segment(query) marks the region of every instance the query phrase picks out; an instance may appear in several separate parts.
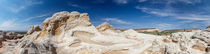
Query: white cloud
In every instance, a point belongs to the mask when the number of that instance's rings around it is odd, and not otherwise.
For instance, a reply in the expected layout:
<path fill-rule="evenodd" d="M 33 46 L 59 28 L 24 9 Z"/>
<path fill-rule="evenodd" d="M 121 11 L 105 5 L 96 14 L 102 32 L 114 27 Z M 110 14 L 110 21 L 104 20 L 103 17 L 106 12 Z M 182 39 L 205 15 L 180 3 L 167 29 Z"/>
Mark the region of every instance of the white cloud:
<path fill-rule="evenodd" d="M 6 6 L 4 6 L 4 7 L 11 11 L 15 13 L 17 13 L 23 10 L 28 8 L 29 7 L 34 5 L 38 5 L 44 3 L 42 1 L 38 1 L 28 0 L 21 0 L 21 2 L 13 3 L 9 3 L 11 2 L 4 1 L 5 4 L 1 4 Z"/>
<path fill-rule="evenodd" d="M 103 20 L 114 23 L 115 24 L 133 24 L 130 22 L 124 21 L 120 19 L 114 18 L 104 18 Z"/>
<path fill-rule="evenodd" d="M 210 19 L 210 16 L 206 18 L 204 18 L 201 16 L 178 16 L 175 18 L 180 19 L 194 20 L 210 20 L 209 17 Z"/>
<path fill-rule="evenodd" d="M 167 17 L 179 19 L 190 20 L 210 20 L 210 14 L 204 14 L 206 15 L 202 14 L 206 12 L 197 11 L 200 10 L 205 9 L 209 7 L 199 7 L 199 9 L 191 10 L 189 9 L 193 9 L 192 8 L 188 8 L 189 10 L 184 10 L 177 8 L 173 7 L 172 3 L 173 4 L 178 4 L 180 2 L 185 3 L 187 4 L 181 4 L 180 6 L 186 6 L 184 5 L 188 6 L 186 5 L 191 4 L 201 3 L 201 0 L 162 0 L 164 1 L 158 0 L 157 1 L 155 0 L 156 1 L 151 0 L 147 0 L 151 2 L 150 6 L 155 6 L 153 7 L 141 6 L 137 6 L 134 8 L 141 10 L 143 12 L 150 14 L 159 15 L 157 16 Z M 162 6 L 161 6 L 162 8 L 155 8 L 156 5 L 162 5 L 163 5 L 164 4 L 163 8 Z M 182 7 L 184 8 L 186 7 Z"/>
<path fill-rule="evenodd" d="M 200 3 L 202 1 L 200 0 L 180 0 L 178 1 L 184 2 L 189 4 Z"/>
<path fill-rule="evenodd" d="M 37 16 L 29 17 L 23 20 L 22 22 L 26 22 L 32 20 L 33 19 L 45 17 L 51 14 L 49 13 L 45 14 L 44 14 Z"/>
<path fill-rule="evenodd" d="M 138 0 L 138 2 L 144 2 L 148 0 L 146 0 Z"/>
<path fill-rule="evenodd" d="M 127 4 L 129 0 L 113 0 L 115 3 L 120 4 Z"/>
<path fill-rule="evenodd" d="M 192 20 L 210 20 L 210 15 L 200 15 L 196 13 L 197 14 L 193 13 L 184 14 L 180 13 L 176 13 L 176 10 L 170 9 L 157 9 L 147 8 L 143 7 L 145 8 L 141 8 L 137 6 L 136 9 L 139 9 L 146 13 L 152 14 L 165 17 L 167 16 L 172 17 L 178 19 Z"/>
<path fill-rule="evenodd" d="M 210 14 L 206 14 L 206 15 L 201 14 L 201 12 L 191 13 L 177 13 L 177 10 L 168 8 L 168 7 L 164 9 L 159 9 L 144 7 L 140 7 L 138 6 L 134 8 L 141 10 L 146 13 L 151 14 L 157 15 L 158 16 L 170 18 L 180 19 L 183 21 L 177 21 L 180 22 L 175 25 L 167 24 L 157 24 L 156 28 L 158 28 L 162 30 L 171 29 L 179 29 L 176 27 L 182 27 L 184 26 L 186 28 L 202 28 L 207 26 L 210 25 Z M 201 22 L 203 23 L 200 23 Z"/>
<path fill-rule="evenodd" d="M 170 16 L 175 15 L 171 12 L 173 12 L 173 10 L 167 9 L 163 10 L 159 9 L 155 9 L 143 7 L 136 6 L 135 8 L 140 10 L 146 13 L 153 14 L 161 16 Z"/>
<path fill-rule="evenodd" d="M 0 23 L 0 30 L 9 31 L 27 31 L 30 27 L 32 25 L 40 25 L 41 23 L 42 22 L 37 22 L 29 23 L 24 20 L 16 18 L 11 18 L 8 20 L 6 20 Z M 46 15 L 39 15 L 41 16 L 36 16 L 33 18 L 38 17 L 42 17 Z M 31 19 L 30 18 L 30 20 L 31 20 Z"/>
<path fill-rule="evenodd" d="M 17 24 L 14 22 L 17 20 L 13 19 L 12 20 L 8 20 L 3 22 L 0 26 L 0 27 L 5 28 L 15 27 Z"/>
<path fill-rule="evenodd" d="M 180 23 L 192 23 L 194 21 L 192 20 L 188 20 L 179 22 Z"/>
<path fill-rule="evenodd" d="M 10 20 L 5 21 L 1 24 L 0 25 L 0 30 L 8 31 L 12 31 L 10 30 L 15 31 L 27 31 L 25 30 L 29 29 L 29 25 L 25 24 L 23 24 L 19 23 L 17 19 L 12 19 Z"/>
<path fill-rule="evenodd" d="M 67 2 L 67 5 L 73 7 L 85 9 L 88 9 L 90 7 L 83 5 L 81 5 L 77 3 L 73 2 Z"/>

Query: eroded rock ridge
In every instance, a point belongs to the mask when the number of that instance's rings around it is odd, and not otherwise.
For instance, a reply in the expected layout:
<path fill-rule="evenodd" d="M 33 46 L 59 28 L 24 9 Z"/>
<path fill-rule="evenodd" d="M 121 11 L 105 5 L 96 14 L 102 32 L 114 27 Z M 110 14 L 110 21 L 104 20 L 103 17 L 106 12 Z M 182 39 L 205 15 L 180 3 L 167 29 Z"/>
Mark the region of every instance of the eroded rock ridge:
<path fill-rule="evenodd" d="M 109 25 L 108 23 L 104 23 L 101 25 L 97 27 L 93 26 L 90 21 L 89 17 L 87 13 L 80 13 L 75 11 L 71 12 L 63 11 L 64 12 L 59 12 L 54 14 L 52 17 L 48 18 L 43 22 L 42 27 L 43 28 L 39 28 L 39 26 L 32 26 L 30 30 L 28 31 L 27 35 L 22 38 L 19 43 L 15 43 L 16 45 L 10 48 L 5 49 L 6 47 L 1 48 L 5 50 L 0 51 L 0 53 L 5 54 L 209 54 L 210 52 L 210 32 L 206 31 L 184 32 L 173 33 L 172 35 L 168 36 L 158 36 L 140 33 L 136 31 L 131 29 L 123 31 L 123 32 L 115 30 L 113 26 Z"/>

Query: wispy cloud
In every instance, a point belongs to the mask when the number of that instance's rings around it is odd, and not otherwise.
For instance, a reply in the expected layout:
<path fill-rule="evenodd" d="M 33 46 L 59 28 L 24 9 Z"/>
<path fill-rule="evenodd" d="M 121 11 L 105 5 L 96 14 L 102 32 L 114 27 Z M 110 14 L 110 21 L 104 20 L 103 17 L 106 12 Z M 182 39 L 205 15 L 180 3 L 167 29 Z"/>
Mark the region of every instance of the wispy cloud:
<path fill-rule="evenodd" d="M 210 7 L 206 6 L 196 6 L 197 4 L 202 3 L 203 3 L 202 0 L 147 0 L 147 2 L 149 2 L 148 6 L 137 6 L 134 8 L 141 10 L 141 11 L 149 14 L 154 15 L 165 18 L 173 18 L 178 20 L 182 20 L 180 21 L 175 21 L 179 23 L 168 22 L 162 23 L 156 24 L 158 23 L 153 24 L 156 26 L 153 26 L 162 30 L 171 29 L 179 29 L 179 27 L 182 28 L 199 28 L 204 27 L 208 25 L 210 25 L 208 22 L 210 21 L 210 15 L 209 10 L 207 10 L 205 9 Z M 173 5 L 178 4 L 179 4 L 180 7 L 176 7 Z M 156 5 L 161 5 L 157 7 Z M 204 12 L 205 11 L 207 12 Z M 171 23 L 173 24 L 170 24 Z"/>
<path fill-rule="evenodd" d="M 7 4 L 10 4 L 4 7 L 11 11 L 15 13 L 17 13 L 23 10 L 28 8 L 29 7 L 34 5 L 38 5 L 43 3 L 43 1 L 39 1 L 29 0 L 21 0 L 21 2 L 17 3 L 12 3 L 5 1 L 3 1 Z M 13 4 L 15 5 L 12 5 Z"/>
<path fill-rule="evenodd" d="M 13 18 L 14 19 L 4 21 L 4 22 L 0 24 L 0 30 L 11 31 L 11 30 L 14 31 L 27 31 L 25 30 L 29 29 L 29 25 L 27 24 L 19 23 L 17 19 Z"/>
<path fill-rule="evenodd" d="M 120 4 L 126 4 L 130 1 L 128 0 L 113 0 L 115 3 Z"/>
<path fill-rule="evenodd" d="M 99 4 L 101 3 L 105 3 L 105 0 L 95 0 L 93 1 L 92 2 L 92 3 Z"/>
<path fill-rule="evenodd" d="M 103 18 L 105 19 L 101 19 L 107 21 L 107 22 L 111 22 L 115 24 L 133 24 L 130 22 L 126 21 L 116 18 Z"/>
<path fill-rule="evenodd" d="M 205 13 L 205 12 L 203 12 L 197 10 L 202 10 L 208 7 L 204 6 L 206 7 L 196 7 L 199 9 L 194 9 L 196 8 L 195 6 L 193 10 L 193 8 L 188 8 L 188 10 L 179 9 L 172 6 L 172 4 L 179 4 L 181 1 L 181 3 L 185 3 L 187 4 L 182 4 L 182 6 L 187 6 L 188 6 L 190 3 L 192 7 L 194 5 L 192 4 L 201 3 L 201 0 L 167 0 L 165 1 L 159 1 L 159 3 L 155 3 L 154 5 L 154 1 L 149 1 L 151 2 L 151 6 L 153 7 L 141 6 L 136 6 L 135 8 L 140 10 L 146 13 L 150 14 L 159 15 L 157 16 L 167 17 L 179 19 L 192 20 L 210 20 L 210 13 L 206 12 L 207 13 L 208 14 L 202 14 Z M 165 4 L 166 5 L 162 7 L 164 8 L 155 8 L 155 5 L 159 5 L 161 4 Z M 184 8 L 186 7 L 182 7 Z"/>
<path fill-rule="evenodd" d="M 74 3 L 69 2 L 67 3 L 69 6 L 76 7 L 81 7 L 79 5 Z"/>
<path fill-rule="evenodd" d="M 0 26 L 2 28 L 8 28 L 17 26 L 16 22 L 15 24 L 16 19 L 11 19 L 13 20 L 8 20 L 3 22 Z"/>
<path fill-rule="evenodd" d="M 171 16 L 175 14 L 171 12 L 173 12 L 173 10 L 167 9 L 168 10 L 164 9 L 166 10 L 156 9 L 151 8 L 143 7 L 136 6 L 135 8 L 140 10 L 146 13 L 153 14 L 161 16 Z"/>
<path fill-rule="evenodd" d="M 78 4 L 74 2 L 67 2 L 67 5 L 72 7 L 81 8 L 88 8 L 88 7 Z"/>
<path fill-rule="evenodd" d="M 139 6 L 136 6 L 136 9 L 139 9 L 146 13 L 152 14 L 160 16 L 164 16 L 162 17 L 166 16 L 164 17 L 169 16 L 177 19 L 181 19 L 192 20 L 210 20 L 210 15 L 202 15 L 191 13 L 184 14 L 180 13 L 176 13 L 176 10 L 170 9 L 155 9 L 142 7 L 141 9 Z"/>
<path fill-rule="evenodd" d="M 33 20 L 31 19 L 35 19 L 38 18 L 36 19 L 46 17 L 50 15 L 50 13 L 46 13 L 48 14 L 43 14 L 36 16 L 26 18 L 21 22 L 25 22 Z"/>
<path fill-rule="evenodd" d="M 187 20 L 179 22 L 180 23 L 192 23 L 194 21 L 190 20 Z"/>
<path fill-rule="evenodd" d="M 146 0 L 138 0 L 138 2 L 144 2 L 148 0 Z"/>

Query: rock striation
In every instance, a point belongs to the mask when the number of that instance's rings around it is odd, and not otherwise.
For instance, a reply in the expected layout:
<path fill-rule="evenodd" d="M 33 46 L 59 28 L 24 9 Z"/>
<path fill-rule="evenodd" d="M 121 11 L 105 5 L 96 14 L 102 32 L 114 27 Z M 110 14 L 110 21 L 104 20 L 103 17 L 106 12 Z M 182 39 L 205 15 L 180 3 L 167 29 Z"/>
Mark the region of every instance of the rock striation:
<path fill-rule="evenodd" d="M 173 33 L 172 35 L 168 36 L 158 36 L 140 33 L 136 31 L 131 29 L 120 32 L 115 32 L 115 31 L 114 27 L 113 27 L 107 23 L 103 23 L 103 24 L 97 27 L 93 26 L 90 21 L 89 17 L 87 13 L 80 13 L 75 11 L 71 12 L 70 12 L 65 11 L 56 13 L 51 17 L 46 19 L 43 23 L 41 28 L 38 26 L 32 26 L 30 30 L 28 31 L 27 35 L 22 38 L 16 43 L 14 43 L 9 46 L 4 46 L 0 49 L 0 53 L 3 54 L 206 54 L 210 53 L 209 44 L 209 42 L 210 32 L 205 31 L 187 32 L 183 32 Z"/>

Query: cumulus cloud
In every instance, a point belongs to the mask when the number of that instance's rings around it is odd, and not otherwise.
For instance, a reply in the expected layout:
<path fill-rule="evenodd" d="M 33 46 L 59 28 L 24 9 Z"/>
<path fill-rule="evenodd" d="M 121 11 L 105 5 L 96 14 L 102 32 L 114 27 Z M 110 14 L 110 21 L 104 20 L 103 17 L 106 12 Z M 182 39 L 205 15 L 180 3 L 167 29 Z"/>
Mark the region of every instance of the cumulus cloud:
<path fill-rule="evenodd" d="M 119 19 L 115 18 L 105 18 L 102 20 L 108 21 L 106 22 L 111 22 L 115 24 L 133 24 L 130 22 Z"/>

